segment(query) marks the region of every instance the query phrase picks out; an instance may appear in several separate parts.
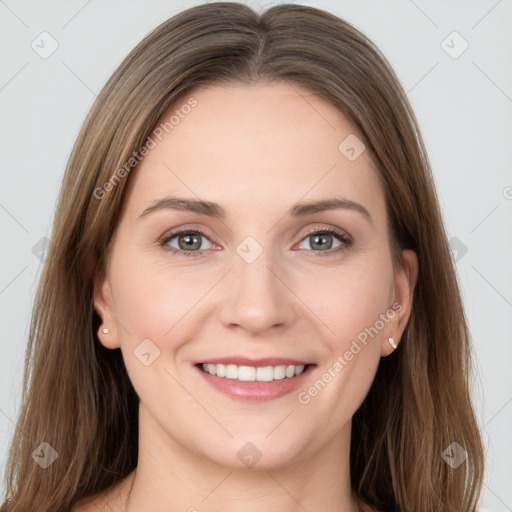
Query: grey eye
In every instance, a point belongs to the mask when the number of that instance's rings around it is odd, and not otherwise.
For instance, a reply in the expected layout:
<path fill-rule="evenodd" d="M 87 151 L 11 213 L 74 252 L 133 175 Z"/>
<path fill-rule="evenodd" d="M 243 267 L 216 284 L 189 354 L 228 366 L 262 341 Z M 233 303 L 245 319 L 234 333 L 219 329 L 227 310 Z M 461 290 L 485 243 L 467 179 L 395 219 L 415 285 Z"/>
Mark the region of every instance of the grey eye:
<path fill-rule="evenodd" d="M 307 242 L 308 242 L 309 247 L 300 247 L 305 249 L 314 250 L 318 250 L 322 251 L 337 247 L 341 245 L 341 243 L 336 235 L 327 233 L 314 233 L 304 238 L 301 244 Z M 337 242 L 338 245 L 332 245 Z"/>
<path fill-rule="evenodd" d="M 166 244 L 176 249 L 186 251 L 193 251 L 204 250 L 210 247 L 203 247 L 203 240 L 207 240 L 205 236 L 199 233 L 192 231 L 178 233 L 170 237 Z M 211 244 L 208 240 L 207 242 Z"/>

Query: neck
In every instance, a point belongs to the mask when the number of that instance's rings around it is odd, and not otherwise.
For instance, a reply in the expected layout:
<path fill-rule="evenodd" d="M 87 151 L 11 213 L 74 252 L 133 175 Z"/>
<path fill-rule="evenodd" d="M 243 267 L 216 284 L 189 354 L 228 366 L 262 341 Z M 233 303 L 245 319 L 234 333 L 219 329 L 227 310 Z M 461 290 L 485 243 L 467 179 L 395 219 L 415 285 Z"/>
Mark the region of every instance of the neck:
<path fill-rule="evenodd" d="M 296 512 L 300 510 L 321 510 L 325 512 L 357 512 L 359 508 L 351 490 L 349 465 L 350 425 L 335 436 L 329 444 L 313 455 L 299 460 L 291 460 L 284 466 L 244 468 L 224 466 L 191 451 L 165 433 L 141 404 L 139 416 L 139 453 L 138 464 L 127 499 L 126 511 L 133 512 L 148 510 L 155 512 L 166 512 L 170 509 L 191 512 L 204 512 L 216 510 L 254 512 L 264 510 L 268 512 Z"/>

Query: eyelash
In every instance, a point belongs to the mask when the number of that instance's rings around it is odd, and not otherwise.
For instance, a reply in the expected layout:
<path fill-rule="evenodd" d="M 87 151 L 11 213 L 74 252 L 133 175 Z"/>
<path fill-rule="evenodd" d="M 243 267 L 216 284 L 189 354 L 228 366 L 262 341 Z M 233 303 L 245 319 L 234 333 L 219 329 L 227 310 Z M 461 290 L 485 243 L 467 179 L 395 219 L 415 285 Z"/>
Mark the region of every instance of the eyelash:
<path fill-rule="evenodd" d="M 304 234 L 300 241 L 301 242 L 313 234 L 326 234 L 335 235 L 341 243 L 339 247 L 325 251 L 320 251 L 308 250 L 316 256 L 329 256 L 335 253 L 347 251 L 353 243 L 352 239 L 344 233 L 334 228 L 313 228 Z M 208 239 L 209 241 L 208 235 L 198 228 L 193 229 L 184 229 L 175 231 L 168 233 L 159 241 L 159 245 L 172 252 L 172 253 L 187 257 L 193 257 L 204 256 L 204 250 L 192 251 L 188 251 L 171 247 L 165 245 L 177 236 L 184 233 L 191 234 L 198 234 Z"/>

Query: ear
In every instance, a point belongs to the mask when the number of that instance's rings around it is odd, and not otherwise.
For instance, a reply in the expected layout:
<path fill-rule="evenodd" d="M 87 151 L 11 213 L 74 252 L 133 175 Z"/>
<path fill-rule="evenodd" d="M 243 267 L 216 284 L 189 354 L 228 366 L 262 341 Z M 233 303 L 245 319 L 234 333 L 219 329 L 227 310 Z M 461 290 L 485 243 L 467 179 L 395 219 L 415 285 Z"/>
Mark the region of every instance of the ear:
<path fill-rule="evenodd" d="M 381 347 L 381 356 L 385 357 L 393 352 L 394 350 L 387 338 L 392 337 L 396 345 L 398 345 L 402 336 L 412 311 L 414 289 L 416 285 L 418 272 L 418 261 L 416 253 L 411 250 L 402 250 L 403 262 L 402 267 L 396 272 L 394 282 L 394 299 L 392 309 L 395 313 L 392 319 L 386 324 L 385 335 Z"/>
<path fill-rule="evenodd" d="M 118 326 L 114 315 L 114 311 L 111 286 L 108 277 L 104 274 L 96 274 L 94 281 L 94 307 L 102 321 L 98 331 L 98 338 L 102 345 L 110 349 L 115 349 L 120 347 Z M 104 332 L 104 329 L 108 329 L 108 332 Z"/>

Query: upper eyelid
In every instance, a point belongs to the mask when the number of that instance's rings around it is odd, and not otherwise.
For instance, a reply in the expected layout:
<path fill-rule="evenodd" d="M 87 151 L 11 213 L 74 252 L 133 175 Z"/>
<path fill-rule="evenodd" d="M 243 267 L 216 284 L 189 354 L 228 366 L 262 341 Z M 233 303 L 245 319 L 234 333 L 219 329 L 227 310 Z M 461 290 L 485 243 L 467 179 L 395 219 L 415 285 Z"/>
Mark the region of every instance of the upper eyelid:
<path fill-rule="evenodd" d="M 352 236 L 345 230 L 340 228 L 328 227 L 320 228 L 322 227 L 317 227 L 309 229 L 302 235 L 302 236 L 301 240 L 310 235 L 319 232 L 326 232 L 329 234 L 337 235 L 336 234 L 344 236 L 352 240 Z"/>
<path fill-rule="evenodd" d="M 186 233 L 197 233 L 212 241 L 210 235 L 203 230 L 198 228 L 179 228 L 175 230 L 170 230 L 160 237 L 160 242 L 164 241 L 169 240 L 181 234 Z"/>

